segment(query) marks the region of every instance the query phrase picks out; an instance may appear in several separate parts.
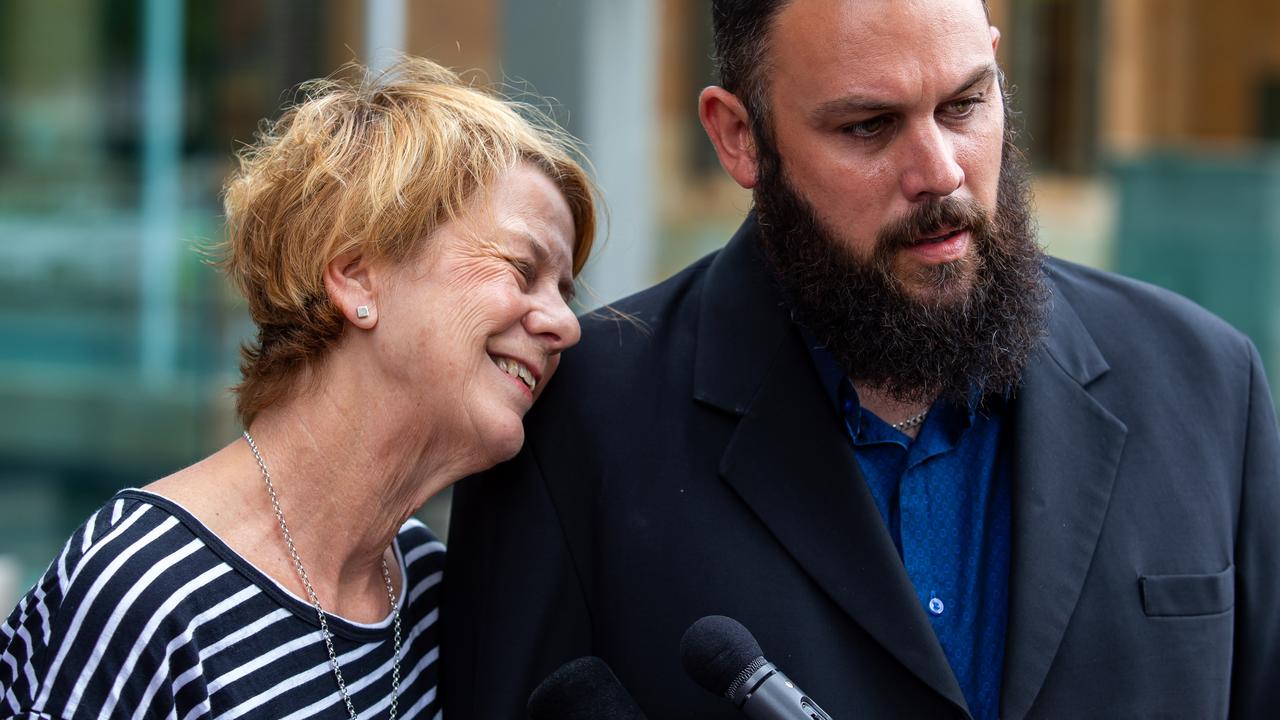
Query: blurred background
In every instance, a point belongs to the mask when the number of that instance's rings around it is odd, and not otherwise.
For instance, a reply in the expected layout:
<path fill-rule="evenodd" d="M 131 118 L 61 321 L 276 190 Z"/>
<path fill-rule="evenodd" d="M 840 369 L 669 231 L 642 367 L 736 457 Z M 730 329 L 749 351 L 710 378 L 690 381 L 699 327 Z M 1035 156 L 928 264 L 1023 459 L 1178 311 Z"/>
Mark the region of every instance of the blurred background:
<path fill-rule="evenodd" d="M 221 236 L 218 191 L 236 150 L 303 80 L 328 74 L 349 59 L 383 67 L 400 50 L 550 97 L 554 116 L 585 141 L 609 206 L 609 236 L 586 272 L 592 305 L 613 299 L 665 277 L 726 241 L 749 207 L 749 196 L 725 177 L 696 119 L 696 93 L 711 80 L 709 3 L 695 0 L 0 0 L 0 615 L 38 577 L 72 529 L 119 487 L 144 485 L 226 444 L 238 431 L 227 389 L 237 378 L 237 347 L 251 333 L 242 306 L 197 250 Z M 1000 51 L 1025 128 L 1021 139 L 1034 166 L 1041 238 L 1051 254 L 1156 282 L 1194 298 L 1253 337 L 1273 371 L 1280 370 L 1276 270 L 1280 245 L 1280 2 L 1266 0 L 989 0 L 994 22 L 1005 32 Z M 438 533 L 448 532 L 446 496 L 422 513 Z"/>

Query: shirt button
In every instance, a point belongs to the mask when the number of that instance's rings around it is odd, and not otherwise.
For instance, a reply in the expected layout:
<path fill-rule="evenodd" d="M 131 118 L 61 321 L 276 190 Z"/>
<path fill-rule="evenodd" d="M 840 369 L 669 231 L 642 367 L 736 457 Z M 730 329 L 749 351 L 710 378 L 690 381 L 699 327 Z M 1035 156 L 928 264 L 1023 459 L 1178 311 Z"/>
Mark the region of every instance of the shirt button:
<path fill-rule="evenodd" d="M 944 611 L 944 604 L 942 600 L 936 597 L 932 597 L 928 602 L 928 609 L 930 613 L 936 616 L 942 615 Z"/>
<path fill-rule="evenodd" d="M 845 399 L 842 405 L 843 412 L 846 414 L 851 414 L 855 407 L 854 402 L 850 399 Z"/>

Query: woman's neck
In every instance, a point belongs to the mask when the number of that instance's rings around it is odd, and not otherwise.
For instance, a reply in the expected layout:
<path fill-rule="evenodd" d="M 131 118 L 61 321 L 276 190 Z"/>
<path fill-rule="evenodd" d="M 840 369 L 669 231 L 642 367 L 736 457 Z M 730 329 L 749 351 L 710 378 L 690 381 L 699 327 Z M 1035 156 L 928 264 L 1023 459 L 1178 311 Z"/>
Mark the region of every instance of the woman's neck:
<path fill-rule="evenodd" d="M 315 592 L 326 610 L 355 620 L 370 621 L 385 618 L 388 608 L 381 561 L 388 562 L 397 593 L 401 576 L 388 549 L 402 523 L 434 494 L 460 477 L 459 463 L 436 449 L 431 431 L 396 415 L 394 408 L 354 393 L 333 393 L 327 389 L 343 386 L 323 382 L 318 389 L 262 411 L 249 428 L 273 484 L 284 520 Z M 242 556 L 303 598 L 308 597 L 286 548 L 261 469 L 248 443 L 242 437 L 198 464 L 147 487 L 180 503 Z"/>

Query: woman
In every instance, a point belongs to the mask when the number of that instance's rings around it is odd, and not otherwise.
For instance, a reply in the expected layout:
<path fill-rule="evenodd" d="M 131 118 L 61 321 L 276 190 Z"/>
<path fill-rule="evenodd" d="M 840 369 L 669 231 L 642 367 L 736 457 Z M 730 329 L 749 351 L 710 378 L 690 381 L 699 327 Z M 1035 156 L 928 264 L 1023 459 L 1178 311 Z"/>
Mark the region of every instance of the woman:
<path fill-rule="evenodd" d="M 515 455 L 523 441 L 522 420 L 580 330 L 567 304 L 594 237 L 590 181 L 572 158 L 565 135 L 523 120 L 514 108 L 426 60 L 406 60 L 374 82 L 320 81 L 246 152 L 225 190 L 228 239 L 224 269 L 245 297 L 260 335 L 245 352 L 236 400 L 245 435 L 212 456 L 140 490 L 123 490 L 84 524 L 0 630 L 0 716 L 47 717 L 436 717 L 437 602 L 444 547 L 410 514 L 451 482 Z"/>

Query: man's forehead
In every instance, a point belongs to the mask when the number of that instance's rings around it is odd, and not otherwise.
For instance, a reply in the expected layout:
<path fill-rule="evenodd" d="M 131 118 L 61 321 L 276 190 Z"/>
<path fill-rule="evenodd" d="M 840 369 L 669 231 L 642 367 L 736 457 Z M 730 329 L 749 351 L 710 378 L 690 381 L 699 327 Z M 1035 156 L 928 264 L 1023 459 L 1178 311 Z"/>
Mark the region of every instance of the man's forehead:
<path fill-rule="evenodd" d="M 784 0 L 774 18 L 774 26 L 788 18 L 804 22 L 806 18 L 818 28 L 831 28 L 848 23 L 865 27 L 868 32 L 883 31 L 902 24 L 906 18 L 930 19 L 934 22 L 975 22 L 985 26 L 989 23 L 986 5 L 983 0 Z"/>
<path fill-rule="evenodd" d="M 901 94 L 936 85 L 943 93 L 992 63 L 991 36 L 983 5 L 977 0 L 793 0 L 779 14 L 770 33 L 769 65 L 783 87 L 808 88 L 807 95 L 821 94 L 820 102 L 848 95 L 883 96 L 882 100 L 897 102 Z"/>

